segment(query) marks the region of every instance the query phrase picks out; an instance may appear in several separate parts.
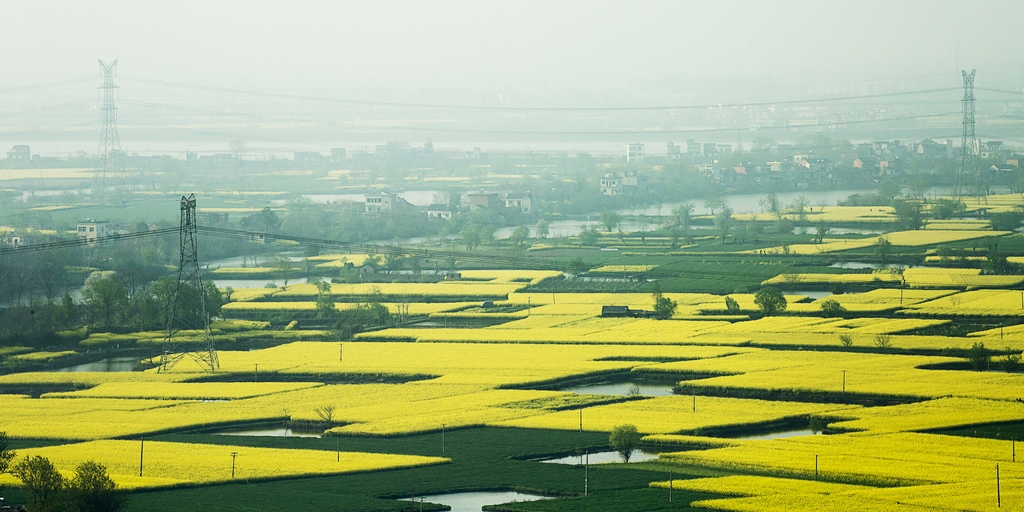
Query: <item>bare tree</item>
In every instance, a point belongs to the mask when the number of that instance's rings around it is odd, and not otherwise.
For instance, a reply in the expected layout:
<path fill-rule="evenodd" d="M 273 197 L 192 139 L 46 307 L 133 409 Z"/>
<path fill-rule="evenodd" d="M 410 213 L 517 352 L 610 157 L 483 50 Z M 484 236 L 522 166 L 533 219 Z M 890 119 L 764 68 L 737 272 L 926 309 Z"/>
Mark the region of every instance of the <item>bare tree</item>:
<path fill-rule="evenodd" d="M 335 409 L 335 405 L 323 405 L 325 406 L 316 407 L 314 410 L 323 423 L 330 425 L 334 423 L 333 416 Z"/>

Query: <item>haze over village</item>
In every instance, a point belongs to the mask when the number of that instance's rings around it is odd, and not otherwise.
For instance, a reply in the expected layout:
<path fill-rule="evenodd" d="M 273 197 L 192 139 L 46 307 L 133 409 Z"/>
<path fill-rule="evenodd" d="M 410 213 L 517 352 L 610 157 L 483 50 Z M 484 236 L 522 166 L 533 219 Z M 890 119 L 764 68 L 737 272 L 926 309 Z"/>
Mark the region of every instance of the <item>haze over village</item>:
<path fill-rule="evenodd" d="M 1017 42 L 1024 5 L 1009 1 L 750 1 L 368 2 L 189 0 L 172 3 L 55 0 L 5 3 L 0 24 L 0 235 L 0 511 L 291 510 L 316 511 L 622 511 L 1015 510 L 1024 508 L 1024 472 L 1014 453 L 1024 428 L 1024 54 Z"/>

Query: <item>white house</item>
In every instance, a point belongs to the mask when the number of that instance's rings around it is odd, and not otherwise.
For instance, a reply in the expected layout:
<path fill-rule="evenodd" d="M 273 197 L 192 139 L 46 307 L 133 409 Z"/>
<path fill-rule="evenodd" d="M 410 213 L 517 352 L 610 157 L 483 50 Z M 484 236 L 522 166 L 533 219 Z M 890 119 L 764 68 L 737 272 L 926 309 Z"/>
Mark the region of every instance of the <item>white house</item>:
<path fill-rule="evenodd" d="M 87 219 L 77 223 L 77 235 L 80 240 L 85 240 L 90 243 L 94 243 L 98 239 L 106 238 L 109 234 L 109 225 L 108 221 L 98 221 L 91 219 Z"/>

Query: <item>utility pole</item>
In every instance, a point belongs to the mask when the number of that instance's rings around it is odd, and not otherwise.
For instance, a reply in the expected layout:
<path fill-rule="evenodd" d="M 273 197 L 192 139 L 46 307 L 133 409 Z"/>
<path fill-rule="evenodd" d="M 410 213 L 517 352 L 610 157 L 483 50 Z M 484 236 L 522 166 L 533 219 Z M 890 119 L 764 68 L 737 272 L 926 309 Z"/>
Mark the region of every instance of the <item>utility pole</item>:
<path fill-rule="evenodd" d="M 180 209 L 181 214 L 180 229 L 180 256 L 175 291 L 167 311 L 166 330 L 159 372 L 166 372 L 188 355 L 205 370 L 213 372 L 220 366 L 211 330 L 206 305 L 205 290 L 201 277 L 197 251 L 196 204 L 195 194 L 181 198 Z M 199 331 L 204 339 L 198 347 L 182 345 L 178 341 L 177 335 L 180 330 Z"/>
<path fill-rule="evenodd" d="M 103 75 L 103 84 L 98 88 L 102 93 L 102 104 L 100 108 L 102 128 L 98 151 L 99 155 L 102 160 L 102 168 L 100 173 L 99 196 L 106 196 L 109 178 L 118 189 L 122 188 L 122 182 L 124 166 L 123 155 L 121 150 L 117 125 L 117 115 L 116 98 L 119 87 L 114 82 L 118 60 L 106 64 L 101 60 L 97 60 Z"/>
<path fill-rule="evenodd" d="M 139 477 L 143 477 L 143 465 L 144 443 L 144 438 L 140 438 L 140 456 L 139 473 Z"/>
<path fill-rule="evenodd" d="M 231 452 L 232 461 L 231 474 L 231 478 L 234 479 L 235 475 L 235 463 L 238 452 Z"/>

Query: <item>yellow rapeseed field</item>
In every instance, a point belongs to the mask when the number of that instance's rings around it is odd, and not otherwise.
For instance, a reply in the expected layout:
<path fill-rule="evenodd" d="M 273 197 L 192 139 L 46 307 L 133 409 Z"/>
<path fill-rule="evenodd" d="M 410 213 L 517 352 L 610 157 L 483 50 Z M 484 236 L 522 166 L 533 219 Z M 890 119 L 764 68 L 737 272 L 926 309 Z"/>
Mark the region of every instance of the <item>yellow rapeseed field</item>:
<path fill-rule="evenodd" d="M 814 414 L 837 414 L 855 407 L 839 405 L 711 397 L 663 396 L 587 408 L 582 411 L 582 428 L 587 431 L 609 431 L 614 427 L 627 421 L 637 426 L 641 433 L 671 433 L 711 427 L 718 427 L 761 423 Z M 566 410 L 506 421 L 499 424 L 505 426 L 567 430 L 578 430 L 580 426 L 580 410 Z"/>
<path fill-rule="evenodd" d="M 234 462 L 234 480 L 248 481 L 292 477 L 329 475 L 426 466 L 451 462 L 447 458 L 377 453 L 347 452 L 336 453 L 332 451 L 270 448 L 243 446 L 147 441 L 142 446 L 139 441 L 117 440 L 104 440 L 83 443 L 17 450 L 19 456 L 42 456 L 51 460 L 63 474 L 70 475 L 79 462 L 86 460 L 94 460 L 106 466 L 116 483 L 122 488 L 133 489 L 169 487 L 227 482 L 232 480 L 232 453 L 236 454 Z M 18 481 L 11 475 L 4 475 L 0 481 L 5 485 L 18 485 Z M 140 450 L 142 456 L 143 476 L 139 478 Z"/>

